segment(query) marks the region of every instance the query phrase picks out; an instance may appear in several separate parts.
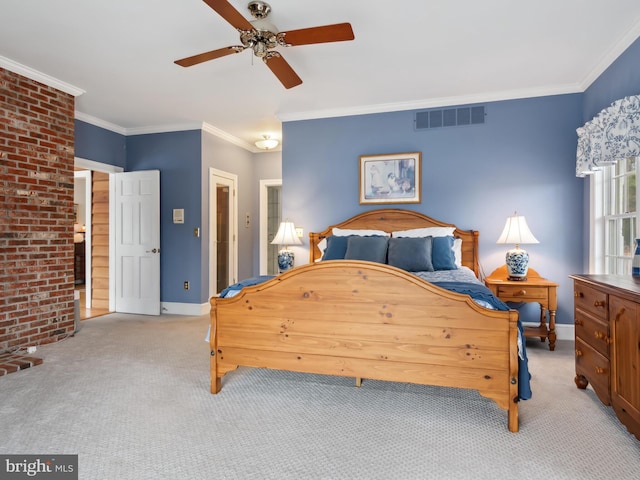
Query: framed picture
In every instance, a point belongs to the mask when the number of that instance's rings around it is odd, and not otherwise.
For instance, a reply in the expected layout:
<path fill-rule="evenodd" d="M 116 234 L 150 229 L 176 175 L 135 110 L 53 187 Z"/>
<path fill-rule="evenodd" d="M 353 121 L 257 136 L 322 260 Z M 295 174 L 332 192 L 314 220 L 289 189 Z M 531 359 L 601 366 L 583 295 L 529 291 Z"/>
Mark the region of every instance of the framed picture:
<path fill-rule="evenodd" d="M 359 204 L 421 203 L 421 152 L 392 154 L 360 156 L 360 171 Z"/>

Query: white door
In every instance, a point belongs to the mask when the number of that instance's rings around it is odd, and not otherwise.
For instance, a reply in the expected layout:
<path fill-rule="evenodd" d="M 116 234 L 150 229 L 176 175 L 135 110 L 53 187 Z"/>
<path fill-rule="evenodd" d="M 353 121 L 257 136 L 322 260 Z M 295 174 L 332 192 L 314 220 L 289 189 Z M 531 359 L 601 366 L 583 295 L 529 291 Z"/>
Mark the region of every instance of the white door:
<path fill-rule="evenodd" d="M 115 312 L 155 315 L 160 315 L 160 172 L 156 170 L 114 174 L 115 234 Z"/>
<path fill-rule="evenodd" d="M 209 297 L 214 296 L 229 285 L 237 282 L 237 202 L 236 188 L 237 182 L 237 176 L 229 173 L 214 169 L 210 169 L 209 181 L 210 239 L 209 260 Z M 250 219 L 247 218 L 245 226 L 249 228 Z"/>

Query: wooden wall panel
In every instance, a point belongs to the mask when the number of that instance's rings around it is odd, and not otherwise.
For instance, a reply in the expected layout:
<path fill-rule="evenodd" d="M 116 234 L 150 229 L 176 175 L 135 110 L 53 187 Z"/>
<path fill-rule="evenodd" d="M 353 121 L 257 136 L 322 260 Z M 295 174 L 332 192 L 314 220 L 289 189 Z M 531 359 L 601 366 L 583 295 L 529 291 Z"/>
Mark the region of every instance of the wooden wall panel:
<path fill-rule="evenodd" d="M 92 308 L 109 309 L 109 271 L 108 267 L 109 261 L 109 174 L 100 172 L 92 172 Z"/>

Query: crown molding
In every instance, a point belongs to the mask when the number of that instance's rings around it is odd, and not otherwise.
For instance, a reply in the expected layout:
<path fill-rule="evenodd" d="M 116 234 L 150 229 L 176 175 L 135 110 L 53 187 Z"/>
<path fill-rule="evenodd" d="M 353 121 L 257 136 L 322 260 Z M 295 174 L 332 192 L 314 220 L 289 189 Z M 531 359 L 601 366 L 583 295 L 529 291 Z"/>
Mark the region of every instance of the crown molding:
<path fill-rule="evenodd" d="M 231 135 L 226 132 L 215 127 L 203 121 L 202 126 L 202 130 L 235 145 L 240 147 L 253 153 L 259 153 L 263 151 L 259 149 L 254 145 L 250 144 L 236 137 Z"/>
<path fill-rule="evenodd" d="M 162 133 L 167 133 L 179 131 L 200 130 L 202 129 L 202 123 L 188 123 L 186 124 L 175 124 L 156 126 L 150 126 L 130 128 L 126 128 L 126 135 L 129 136 L 134 135 L 138 135 Z"/>
<path fill-rule="evenodd" d="M 603 74 L 622 54 L 626 49 L 640 37 L 640 22 L 638 22 L 627 31 L 620 39 L 602 58 L 593 69 L 585 78 L 581 84 L 582 91 L 586 91 L 589 86 Z"/>
<path fill-rule="evenodd" d="M 76 110 L 74 114 L 75 119 L 109 130 L 122 135 L 128 134 L 126 128 L 117 125 L 81 112 Z"/>
<path fill-rule="evenodd" d="M 48 75 L 4 57 L 0 55 L 0 67 L 18 74 L 35 81 L 39 82 L 56 89 L 74 96 L 74 98 L 87 92 L 84 90 Z"/>
<path fill-rule="evenodd" d="M 179 131 L 200 130 L 206 132 L 253 153 L 263 153 L 264 151 L 224 131 L 205 122 L 199 123 L 178 124 L 157 126 L 153 126 L 130 128 L 125 128 L 81 112 L 75 110 L 75 118 L 85 122 L 120 134 L 126 136 L 175 132 Z"/>
<path fill-rule="evenodd" d="M 421 109 L 438 108 L 450 106 L 482 103 L 509 100 L 565 94 L 581 93 L 583 90 L 580 84 L 572 84 L 562 86 L 506 91 L 451 97 L 446 97 L 424 100 L 371 105 L 360 107 L 334 109 L 278 114 L 277 118 L 283 122 L 347 116 L 363 115 Z"/>

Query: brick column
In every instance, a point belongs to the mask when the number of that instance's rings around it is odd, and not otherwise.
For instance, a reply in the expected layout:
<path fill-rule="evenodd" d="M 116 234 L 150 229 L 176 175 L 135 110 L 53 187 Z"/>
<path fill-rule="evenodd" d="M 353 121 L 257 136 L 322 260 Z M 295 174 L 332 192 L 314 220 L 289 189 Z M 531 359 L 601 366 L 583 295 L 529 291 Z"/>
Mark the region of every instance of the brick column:
<path fill-rule="evenodd" d="M 28 346 L 55 342 L 74 332 L 73 214 L 74 164 L 74 99 L 72 95 L 0 68 L 0 353 Z"/>

